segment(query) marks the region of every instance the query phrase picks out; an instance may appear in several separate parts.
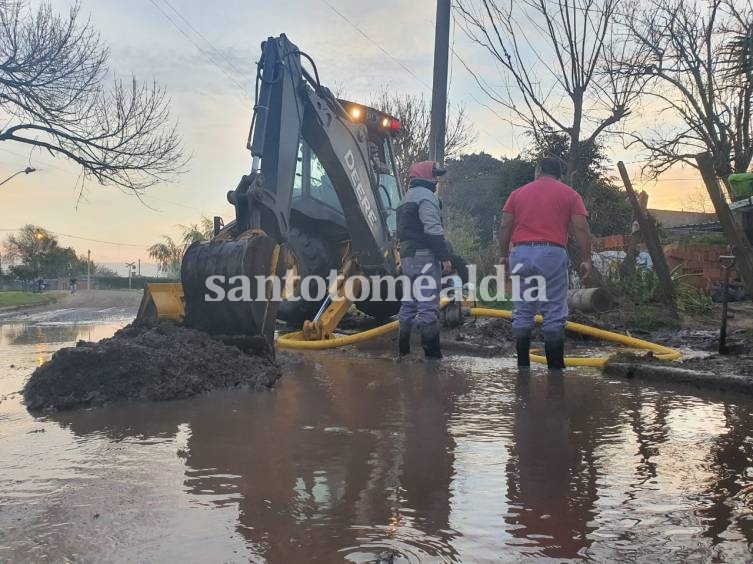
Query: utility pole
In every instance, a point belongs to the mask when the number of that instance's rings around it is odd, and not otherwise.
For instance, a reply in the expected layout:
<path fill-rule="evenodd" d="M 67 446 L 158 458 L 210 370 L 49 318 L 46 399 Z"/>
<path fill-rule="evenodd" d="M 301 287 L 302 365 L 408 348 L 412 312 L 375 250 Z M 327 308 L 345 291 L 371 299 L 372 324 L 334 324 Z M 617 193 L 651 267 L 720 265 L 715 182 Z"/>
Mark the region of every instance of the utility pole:
<path fill-rule="evenodd" d="M 139 257 L 138 262 L 138 276 L 141 277 L 141 261 Z"/>
<path fill-rule="evenodd" d="M 746 291 L 749 295 L 753 295 L 753 247 L 740 227 L 737 223 L 721 189 L 714 168 L 713 158 L 707 151 L 695 157 L 700 172 L 728 242 L 735 248 L 733 253 L 736 257 L 735 268 L 740 275 Z"/>
<path fill-rule="evenodd" d="M 640 231 L 652 260 L 654 269 L 658 278 L 661 301 L 666 305 L 670 314 L 674 319 L 678 319 L 676 292 L 671 278 L 671 274 L 662 248 L 654 219 L 648 212 L 643 210 L 640 204 L 639 198 L 634 189 L 626 168 L 623 162 L 619 161 L 617 166 L 633 208 L 633 212 L 640 226 Z"/>
<path fill-rule="evenodd" d="M 451 4 L 451 0 L 437 0 L 435 35 L 435 41 L 430 131 L 430 159 L 443 164 L 444 160 L 447 100 L 448 59 Z"/>
<path fill-rule="evenodd" d="M 87 290 L 91 290 L 91 251 L 87 249 Z"/>

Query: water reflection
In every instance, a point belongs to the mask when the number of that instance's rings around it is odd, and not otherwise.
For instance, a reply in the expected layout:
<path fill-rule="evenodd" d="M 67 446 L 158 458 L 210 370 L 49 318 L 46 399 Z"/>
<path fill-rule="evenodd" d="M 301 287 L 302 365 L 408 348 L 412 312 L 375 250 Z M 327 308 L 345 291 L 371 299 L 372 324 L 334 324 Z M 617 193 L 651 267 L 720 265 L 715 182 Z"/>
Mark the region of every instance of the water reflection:
<path fill-rule="evenodd" d="M 564 559 L 679 561 L 690 559 L 740 560 L 749 555 L 747 545 L 753 541 L 749 499 L 753 421 L 748 400 L 727 397 L 702 399 L 669 390 L 648 389 L 621 382 L 610 382 L 592 373 L 567 373 L 564 377 L 538 372 L 522 376 L 499 368 L 498 361 L 454 360 L 438 366 L 421 363 L 396 363 L 384 358 L 321 353 L 287 365 L 280 387 L 269 393 L 224 393 L 179 402 L 126 406 L 55 415 L 53 419 L 87 441 L 103 440 L 142 445 L 158 439 L 174 441 L 177 456 L 185 462 L 182 487 L 196 507 L 235 508 L 234 531 L 245 539 L 249 558 L 278 562 L 311 560 L 372 562 L 399 554 L 408 561 L 507 561 L 530 557 Z M 173 517 L 174 526 L 190 522 L 194 514 L 185 511 Z M 216 554 L 202 554 L 192 545 L 190 559 L 211 560 Z"/>
<path fill-rule="evenodd" d="M 749 408 L 729 403 L 724 401 L 724 432 L 715 438 L 711 448 L 710 467 L 713 477 L 703 495 L 707 502 L 707 507 L 701 508 L 699 513 L 706 523 L 706 529 L 703 534 L 711 539 L 712 545 L 718 545 L 729 537 L 730 528 L 737 526 L 747 545 L 753 547 L 753 415 Z"/>
<path fill-rule="evenodd" d="M 165 403 L 158 410 L 145 406 L 56 414 L 53 418 L 79 435 L 104 434 L 112 440 L 171 436 L 184 423 L 188 431 L 185 448 L 180 451 L 186 462 L 185 488 L 200 504 L 238 505 L 238 531 L 248 539 L 251 548 L 273 562 L 298 561 L 303 553 L 356 560 L 369 559 L 388 550 L 410 557 L 440 556 L 454 561 L 449 520 L 454 443 L 446 425 L 456 399 L 467 387 L 464 376 L 453 374 L 436 375 L 433 368 L 424 364 L 394 365 L 388 360 L 375 366 L 373 360 L 330 358 L 325 364 L 309 360 L 270 394 L 217 394 L 210 399 Z M 384 368 L 397 371 L 394 378 L 385 379 Z"/>
<path fill-rule="evenodd" d="M 48 325 L 18 323 L 8 324 L 0 324 L 0 346 L 27 345 L 58 343 L 65 344 L 74 343 L 79 340 L 96 341 L 109 336 L 118 328 L 122 327 L 125 322 L 103 325 L 81 324 L 70 324 Z"/>
<path fill-rule="evenodd" d="M 597 446 L 609 441 L 620 416 L 621 406 L 613 402 L 605 403 L 599 400 L 602 391 L 590 379 L 574 378 L 561 374 L 535 374 L 521 373 L 516 382 L 516 400 L 514 404 L 513 438 L 507 465 L 509 512 L 506 518 L 518 546 L 529 549 L 536 555 L 557 558 L 573 558 L 586 554 L 593 541 L 591 534 L 596 528 L 594 521 L 598 496 L 599 460 L 596 452 Z"/>

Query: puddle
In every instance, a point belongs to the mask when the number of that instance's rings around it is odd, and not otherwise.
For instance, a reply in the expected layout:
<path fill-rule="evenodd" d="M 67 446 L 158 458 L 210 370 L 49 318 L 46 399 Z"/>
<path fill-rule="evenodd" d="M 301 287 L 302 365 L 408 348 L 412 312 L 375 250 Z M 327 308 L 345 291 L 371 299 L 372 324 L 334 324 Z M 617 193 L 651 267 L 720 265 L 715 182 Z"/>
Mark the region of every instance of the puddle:
<path fill-rule="evenodd" d="M 322 562 L 517 561 L 528 559 L 669 562 L 750 560 L 753 537 L 753 413 L 751 400 L 741 396 L 661 389 L 603 377 L 593 370 L 569 371 L 562 379 L 536 368 L 528 377 L 518 377 L 511 359 L 448 357 L 443 363 L 393 362 L 385 351 L 331 352 L 284 356 L 284 377 L 272 392 L 224 392 L 176 402 L 126 405 L 31 418 L 14 394 L 37 363 L 65 344 L 108 336 L 128 321 L 77 318 L 76 323 L 49 325 L 50 318 L 0 328 L 0 561 L 107 561 Z"/>

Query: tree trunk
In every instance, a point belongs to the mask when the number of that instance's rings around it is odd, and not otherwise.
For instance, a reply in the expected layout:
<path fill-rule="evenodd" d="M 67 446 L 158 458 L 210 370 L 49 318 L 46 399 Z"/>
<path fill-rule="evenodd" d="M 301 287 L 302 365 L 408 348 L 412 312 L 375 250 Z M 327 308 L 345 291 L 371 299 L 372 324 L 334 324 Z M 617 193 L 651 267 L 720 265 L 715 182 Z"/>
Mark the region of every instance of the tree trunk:
<path fill-rule="evenodd" d="M 583 96 L 577 92 L 573 94 L 573 123 L 570 132 L 570 146 L 565 177 L 568 184 L 574 188 L 579 174 L 578 166 L 580 161 L 580 138 L 582 121 L 583 105 Z"/>
<path fill-rule="evenodd" d="M 623 161 L 619 161 L 617 165 L 631 203 L 634 214 L 639 223 L 642 236 L 652 260 L 659 283 L 660 294 L 659 298 L 669 309 L 671 315 L 676 319 L 678 316 L 675 291 L 668 265 L 659 238 L 655 222 L 649 213 L 644 211 L 641 206 L 637 195 L 634 190 Z"/>
<path fill-rule="evenodd" d="M 574 189 L 580 172 L 578 169 L 580 161 L 580 137 L 583 107 L 582 94 L 573 98 L 574 112 L 573 125 L 570 131 L 570 147 L 565 175 L 565 182 Z M 585 257 L 581 257 L 579 249 L 575 241 L 571 240 L 568 244 L 568 252 L 572 267 L 576 272 L 580 264 Z M 585 287 L 592 288 L 603 288 L 605 285 L 602 274 L 594 267 L 587 281 L 580 281 Z"/>
<path fill-rule="evenodd" d="M 733 215 L 721 190 L 716 176 L 713 159 L 709 152 L 699 154 L 695 157 L 704 182 L 726 237 L 733 246 L 733 253 L 736 257 L 736 268 L 742 278 L 747 295 L 753 298 L 753 247 L 735 220 Z"/>

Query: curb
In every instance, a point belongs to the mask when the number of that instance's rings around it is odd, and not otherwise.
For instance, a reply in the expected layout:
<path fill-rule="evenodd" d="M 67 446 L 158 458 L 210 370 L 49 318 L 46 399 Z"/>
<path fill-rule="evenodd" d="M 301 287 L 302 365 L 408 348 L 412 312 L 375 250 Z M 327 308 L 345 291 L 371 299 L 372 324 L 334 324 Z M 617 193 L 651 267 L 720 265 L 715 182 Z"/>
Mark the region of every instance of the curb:
<path fill-rule="evenodd" d="M 753 394 L 753 376 L 720 373 L 688 369 L 664 364 L 644 363 L 617 363 L 607 363 L 603 369 L 605 375 L 656 382 L 691 385 L 696 387 L 721 391 L 730 391 L 748 394 Z"/>

